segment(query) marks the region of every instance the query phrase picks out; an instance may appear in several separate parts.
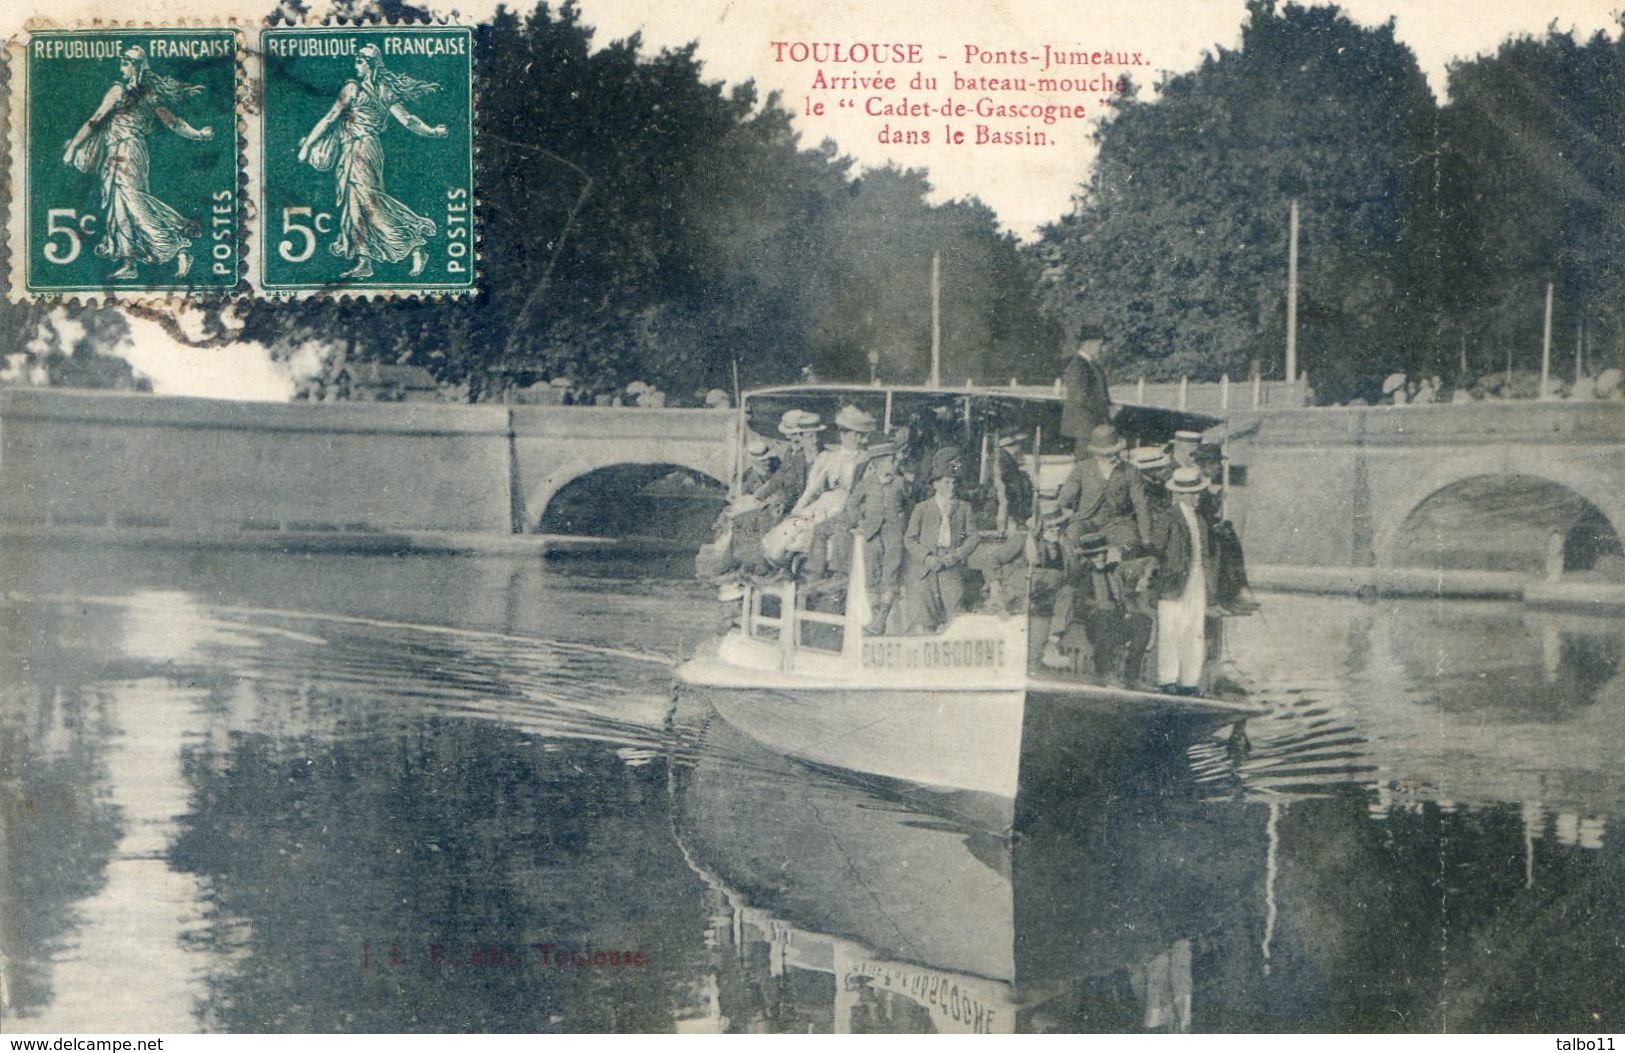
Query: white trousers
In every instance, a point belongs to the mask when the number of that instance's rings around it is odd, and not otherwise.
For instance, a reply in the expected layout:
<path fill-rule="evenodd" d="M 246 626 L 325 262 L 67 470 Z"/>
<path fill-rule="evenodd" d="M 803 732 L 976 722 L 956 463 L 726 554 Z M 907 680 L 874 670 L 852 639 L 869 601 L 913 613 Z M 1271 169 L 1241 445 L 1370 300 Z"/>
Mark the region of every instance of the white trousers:
<path fill-rule="evenodd" d="M 1200 567 L 1193 567 L 1191 577 L 1180 598 L 1160 600 L 1157 607 L 1157 683 L 1194 687 L 1199 685 L 1206 654 L 1206 591 Z"/>

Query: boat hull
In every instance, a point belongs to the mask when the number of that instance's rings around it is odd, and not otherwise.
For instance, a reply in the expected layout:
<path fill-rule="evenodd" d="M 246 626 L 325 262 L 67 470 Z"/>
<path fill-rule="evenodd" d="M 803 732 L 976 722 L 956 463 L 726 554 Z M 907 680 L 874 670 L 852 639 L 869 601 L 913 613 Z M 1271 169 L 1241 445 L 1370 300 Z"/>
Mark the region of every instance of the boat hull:
<path fill-rule="evenodd" d="M 813 764 L 886 778 L 937 791 L 962 791 L 1013 800 L 1018 788 L 1025 698 L 1022 690 L 983 690 L 944 692 L 854 688 L 798 689 L 794 691 L 708 688 L 706 692 L 716 712 L 731 725 L 772 750 Z"/>

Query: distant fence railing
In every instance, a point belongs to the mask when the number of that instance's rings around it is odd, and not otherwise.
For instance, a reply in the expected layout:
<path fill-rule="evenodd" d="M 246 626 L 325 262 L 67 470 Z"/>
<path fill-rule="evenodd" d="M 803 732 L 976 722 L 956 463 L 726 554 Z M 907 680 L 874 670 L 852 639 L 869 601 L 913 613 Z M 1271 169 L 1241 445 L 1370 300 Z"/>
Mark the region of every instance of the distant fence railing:
<path fill-rule="evenodd" d="M 1285 409 L 1310 405 L 1310 388 L 1305 381 L 1263 380 L 1193 382 L 1186 380 L 1167 382 L 1152 382 L 1142 379 L 1128 383 L 1119 378 L 1110 378 L 1111 400 L 1118 403 L 1160 407 L 1214 415 L 1268 408 Z M 1022 390 L 1032 391 L 1063 390 L 1058 380 L 1052 387 L 1023 386 Z"/>

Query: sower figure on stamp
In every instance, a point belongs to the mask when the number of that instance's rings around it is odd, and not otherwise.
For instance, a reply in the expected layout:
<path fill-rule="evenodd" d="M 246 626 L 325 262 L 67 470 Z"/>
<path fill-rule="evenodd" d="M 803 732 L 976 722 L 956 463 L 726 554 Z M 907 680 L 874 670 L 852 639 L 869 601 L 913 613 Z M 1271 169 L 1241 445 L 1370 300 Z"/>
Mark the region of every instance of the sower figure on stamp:
<path fill-rule="evenodd" d="M 93 251 L 99 256 L 124 262 L 110 277 L 122 280 L 138 278 L 138 263 L 163 264 L 176 260 L 176 277 L 184 277 L 192 265 L 191 240 L 201 227 L 149 192 L 150 156 L 147 141 L 156 121 L 188 141 L 212 140 L 212 127 L 195 128 L 168 108 L 202 92 L 202 88 L 153 72 L 143 48 L 133 47 L 125 51 L 120 66 L 121 80 L 107 90 L 99 106 L 65 145 L 63 162 L 83 172 L 99 172 L 104 235 Z"/>
<path fill-rule="evenodd" d="M 444 125 L 431 126 L 406 110 L 405 104 L 437 90 L 439 85 L 389 70 L 383 63 L 381 51 L 374 43 L 361 47 L 355 61 L 356 79 L 346 82 L 333 105 L 299 143 L 298 158 L 318 169 L 335 171 L 339 234 L 329 249 L 335 255 L 357 261 L 341 277 L 364 278 L 372 275 L 372 261 L 395 263 L 411 256 L 411 276 L 420 275 L 428 261 L 422 247 L 436 232 L 436 224 L 385 192 L 382 135 L 389 117 L 418 136 L 443 139 L 448 133 Z"/>

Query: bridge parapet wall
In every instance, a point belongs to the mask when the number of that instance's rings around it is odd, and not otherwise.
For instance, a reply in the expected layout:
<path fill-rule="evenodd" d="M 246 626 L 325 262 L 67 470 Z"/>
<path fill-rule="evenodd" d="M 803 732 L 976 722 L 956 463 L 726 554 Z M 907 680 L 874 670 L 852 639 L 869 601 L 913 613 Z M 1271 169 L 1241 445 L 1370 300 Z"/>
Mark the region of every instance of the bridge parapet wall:
<path fill-rule="evenodd" d="M 1244 455 L 1249 467 L 1248 486 L 1235 507 L 1251 561 L 1269 564 L 1304 566 L 1380 567 L 1392 564 L 1396 539 L 1406 519 L 1424 500 L 1446 487 L 1477 476 L 1532 476 L 1563 485 L 1596 505 L 1618 530 L 1625 529 L 1625 402 L 1572 403 L 1531 401 L 1424 406 L 1298 409 L 1260 415 Z"/>
<path fill-rule="evenodd" d="M 508 532 L 506 409 L 430 403 L 275 404 L 15 388 L 0 392 L 0 518 L 17 524 L 167 528 L 212 533 L 274 530 Z"/>

